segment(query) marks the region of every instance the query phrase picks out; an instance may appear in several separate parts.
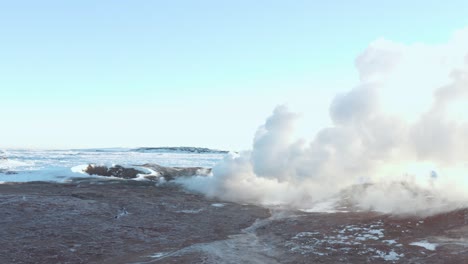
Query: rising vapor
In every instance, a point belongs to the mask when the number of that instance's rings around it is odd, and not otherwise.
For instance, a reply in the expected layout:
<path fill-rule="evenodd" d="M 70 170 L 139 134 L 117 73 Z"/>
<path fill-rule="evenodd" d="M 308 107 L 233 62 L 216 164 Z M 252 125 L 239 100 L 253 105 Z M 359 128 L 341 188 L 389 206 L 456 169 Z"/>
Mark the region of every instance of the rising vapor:
<path fill-rule="evenodd" d="M 345 200 L 357 209 L 399 214 L 432 214 L 468 205 L 468 110 L 467 106 L 468 84 L 468 28 L 455 33 L 448 43 L 437 45 L 413 44 L 409 45 L 383 40 L 374 41 L 355 61 L 361 83 L 346 93 L 337 95 L 331 103 L 329 111 L 333 125 L 322 129 L 309 141 L 303 139 L 295 140 L 292 136 L 298 115 L 289 111 L 286 106 L 278 106 L 256 133 L 252 150 L 228 156 L 213 169 L 213 175 L 205 178 L 201 177 L 179 180 L 188 188 L 213 196 L 233 201 L 269 205 L 273 204 L 308 209 L 323 201 L 335 201 L 336 206 Z"/>

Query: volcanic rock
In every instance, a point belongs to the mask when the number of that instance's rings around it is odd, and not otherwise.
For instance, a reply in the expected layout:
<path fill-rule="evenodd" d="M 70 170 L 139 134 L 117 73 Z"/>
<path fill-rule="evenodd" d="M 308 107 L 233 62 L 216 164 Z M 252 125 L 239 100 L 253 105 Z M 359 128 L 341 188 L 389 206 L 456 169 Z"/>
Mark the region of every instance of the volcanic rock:
<path fill-rule="evenodd" d="M 126 179 L 132 179 L 137 178 L 139 174 L 144 174 L 144 172 L 133 168 L 126 168 L 122 166 L 118 165 L 117 165 L 110 167 L 104 166 L 88 165 L 88 167 L 84 171 L 90 175 L 94 175 L 105 176 L 112 177 L 110 176 Z"/>
<path fill-rule="evenodd" d="M 143 170 L 139 170 L 133 167 L 124 167 L 119 165 L 115 165 L 111 167 L 94 165 L 91 164 L 83 171 L 90 175 L 94 175 L 110 177 L 114 177 L 126 179 L 133 179 L 142 176 L 147 179 L 155 181 L 160 177 L 162 177 L 167 181 L 173 180 L 178 177 L 184 177 L 198 175 L 207 175 L 211 172 L 211 168 L 195 167 L 169 167 L 161 166 L 157 164 L 148 163 L 136 167 L 147 168 L 153 170 L 157 175 L 152 175 L 145 172 Z"/>

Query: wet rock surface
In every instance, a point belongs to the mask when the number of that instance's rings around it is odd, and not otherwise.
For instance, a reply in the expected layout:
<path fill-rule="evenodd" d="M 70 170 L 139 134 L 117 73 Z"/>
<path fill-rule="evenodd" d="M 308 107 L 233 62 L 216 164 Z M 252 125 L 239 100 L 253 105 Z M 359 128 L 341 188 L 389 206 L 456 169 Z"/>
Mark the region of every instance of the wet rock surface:
<path fill-rule="evenodd" d="M 0 263 L 468 263 L 468 209 L 461 209 L 448 213 L 427 217 L 398 217 L 367 212 L 310 213 L 277 209 L 267 209 L 255 206 L 224 202 L 188 192 L 176 185 L 170 183 L 157 186 L 153 182 L 105 179 L 80 179 L 64 184 L 34 182 L 30 183 L 0 185 Z"/>

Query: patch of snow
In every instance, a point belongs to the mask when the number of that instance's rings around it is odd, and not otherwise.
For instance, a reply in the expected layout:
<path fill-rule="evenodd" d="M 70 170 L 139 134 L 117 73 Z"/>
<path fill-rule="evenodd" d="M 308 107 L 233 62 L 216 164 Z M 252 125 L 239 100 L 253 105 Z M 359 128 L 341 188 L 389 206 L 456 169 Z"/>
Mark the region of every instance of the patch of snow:
<path fill-rule="evenodd" d="M 201 212 L 205 209 L 201 208 L 199 209 L 190 209 L 175 211 L 178 213 L 192 214 L 196 214 Z"/>
<path fill-rule="evenodd" d="M 169 254 L 170 253 L 164 252 L 159 252 L 155 253 L 149 256 L 152 258 L 154 258 L 158 259 L 163 257 Z"/>
<path fill-rule="evenodd" d="M 378 221 L 371 224 L 363 225 L 349 225 L 341 226 L 341 229 L 331 231 L 331 234 L 325 234 L 318 232 L 299 232 L 286 243 L 290 250 L 294 252 L 299 252 L 302 254 L 328 254 L 332 252 L 349 252 L 350 250 L 354 250 L 362 246 L 362 241 L 374 240 L 374 243 L 379 243 L 388 245 L 392 245 L 398 243 L 394 240 L 379 240 L 384 237 L 383 222 Z M 367 248 L 367 249 L 359 251 L 358 254 L 375 255 L 377 250 L 372 248 Z M 393 257 L 403 256 L 392 252 L 388 253 L 381 252 L 383 258 L 391 259 Z M 324 246 L 326 251 L 324 253 L 323 251 Z"/>
<path fill-rule="evenodd" d="M 295 236 L 292 238 L 294 239 L 306 237 L 313 237 L 320 234 L 319 232 L 301 232 L 299 233 Z"/>
<path fill-rule="evenodd" d="M 355 239 L 357 240 L 364 241 L 372 239 L 373 240 L 378 240 L 379 238 L 379 237 L 369 234 L 364 234 L 357 236 Z"/>
<path fill-rule="evenodd" d="M 372 229 L 367 231 L 369 234 L 373 234 L 378 236 L 379 237 L 384 237 L 383 230 L 384 229 Z"/>
<path fill-rule="evenodd" d="M 387 245 L 392 245 L 397 243 L 396 240 L 383 240 L 382 242 L 389 244 Z"/>
<path fill-rule="evenodd" d="M 429 243 L 428 241 L 424 240 L 423 241 L 415 242 L 409 244 L 409 245 L 422 247 L 428 250 L 433 251 L 435 250 L 438 245 L 439 244 Z"/>
<path fill-rule="evenodd" d="M 404 253 L 400 254 L 397 253 L 393 250 L 388 253 L 382 252 L 384 251 L 377 250 L 376 253 L 377 253 L 377 257 L 379 257 L 385 260 L 386 261 L 396 261 L 400 259 L 402 257 L 404 257 Z"/>
<path fill-rule="evenodd" d="M 219 207 L 223 207 L 226 205 L 222 203 L 214 203 L 212 204 L 211 205 L 211 206 L 221 208 Z"/>

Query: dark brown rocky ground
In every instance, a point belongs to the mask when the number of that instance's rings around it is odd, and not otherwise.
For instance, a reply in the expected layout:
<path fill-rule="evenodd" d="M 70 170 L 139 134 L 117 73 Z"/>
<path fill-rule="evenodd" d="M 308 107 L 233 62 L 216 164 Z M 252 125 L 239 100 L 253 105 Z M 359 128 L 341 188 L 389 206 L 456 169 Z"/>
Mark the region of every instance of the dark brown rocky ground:
<path fill-rule="evenodd" d="M 367 212 L 331 213 L 307 213 L 274 209 L 270 210 L 254 206 L 223 202 L 187 192 L 172 183 L 156 186 L 154 182 L 143 181 L 91 179 L 76 180 L 65 184 L 46 183 L 0 184 L 0 263 L 468 263 L 468 210 L 464 209 L 427 218 L 401 218 Z M 434 250 L 409 244 L 421 241 L 430 245 L 437 245 Z"/>
<path fill-rule="evenodd" d="M 265 218 L 269 216 L 268 210 L 257 207 L 226 203 L 222 207 L 213 200 L 206 199 L 202 196 L 186 192 L 174 185 L 165 185 L 157 188 L 154 183 L 148 181 L 102 180 L 82 180 L 67 184 L 40 183 L 8 184 L 0 184 L 0 263 L 128 263 L 155 252 L 164 251 L 173 251 L 197 243 L 226 239 L 228 235 L 239 233 L 241 229 L 248 227 L 258 218 Z"/>

